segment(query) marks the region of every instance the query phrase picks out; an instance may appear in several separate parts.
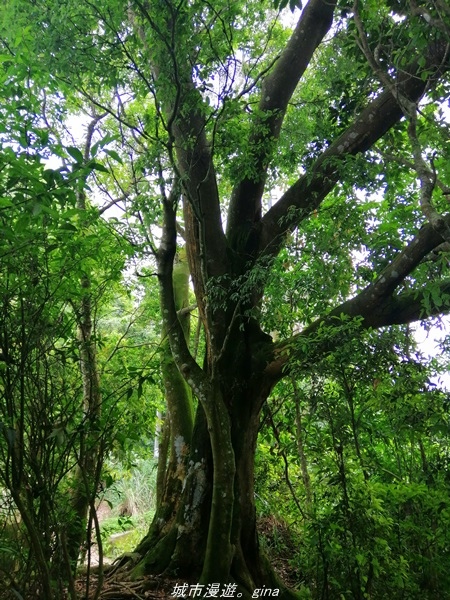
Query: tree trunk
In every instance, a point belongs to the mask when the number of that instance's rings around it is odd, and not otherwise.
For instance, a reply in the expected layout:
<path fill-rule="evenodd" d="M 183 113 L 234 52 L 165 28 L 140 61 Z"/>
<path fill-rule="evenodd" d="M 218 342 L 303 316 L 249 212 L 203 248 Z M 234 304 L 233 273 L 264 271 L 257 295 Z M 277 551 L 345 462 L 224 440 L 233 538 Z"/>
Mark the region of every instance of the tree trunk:
<path fill-rule="evenodd" d="M 149 532 L 137 549 L 138 552 L 145 552 L 155 546 L 157 551 L 149 553 L 146 560 L 153 570 L 167 566 L 168 557 L 166 548 L 171 548 L 173 535 L 172 530 L 180 504 L 183 486 L 187 476 L 188 463 L 194 426 L 194 412 L 191 392 L 173 360 L 168 339 L 168 327 L 163 327 L 161 346 L 161 369 L 164 385 L 166 405 L 166 412 L 162 430 L 161 451 L 158 458 L 157 487 L 156 499 L 157 507 Z M 181 322 L 184 336 L 188 340 L 190 327 L 189 318 L 189 269 L 183 252 L 180 252 L 172 274 L 175 306 Z"/>
<path fill-rule="evenodd" d="M 73 478 L 70 504 L 73 517 L 67 531 L 67 550 L 73 572 L 75 572 L 83 544 L 90 545 L 90 533 L 87 529 L 89 511 L 94 506 L 103 462 L 103 443 L 99 433 L 99 426 L 102 410 L 102 399 L 97 357 L 97 349 L 94 332 L 91 281 L 91 274 L 87 271 L 80 280 L 81 300 L 78 306 L 74 304 L 73 306 L 77 321 L 80 368 L 83 386 L 83 407 L 84 421 L 80 436 L 79 451 L 77 459 L 77 468 Z M 86 163 L 89 161 L 93 135 L 97 124 L 102 117 L 94 117 L 88 126 L 83 156 Z M 85 180 L 79 179 L 76 206 L 79 211 L 87 211 Z"/>
<path fill-rule="evenodd" d="M 158 508 L 149 533 L 136 550 L 141 556 L 131 575 L 137 577 L 151 573 L 165 573 L 176 577 L 179 582 L 194 581 L 206 585 L 235 583 L 243 597 L 251 597 L 253 590 L 263 587 L 280 590 L 279 596 L 287 598 L 296 597 L 276 577 L 259 546 L 256 524 L 256 513 L 254 495 L 254 461 L 261 408 L 271 390 L 271 383 L 264 378 L 264 360 L 255 367 L 253 356 L 265 356 L 269 338 L 265 336 L 255 345 L 248 332 L 238 332 L 230 346 L 234 352 L 223 359 L 221 369 L 216 372 L 209 390 L 210 395 L 198 404 L 190 452 L 186 460 L 186 474 L 181 483 L 169 467 L 166 477 L 166 495 Z M 203 404 L 215 406 L 208 416 L 203 408 Z"/>
<path fill-rule="evenodd" d="M 79 453 L 77 459 L 77 468 L 73 477 L 71 499 L 72 520 L 68 527 L 67 538 L 67 551 L 70 559 L 72 571 L 76 571 L 80 550 L 86 540 L 88 514 L 96 496 L 103 458 L 102 441 L 99 436 L 98 425 L 101 415 L 102 402 L 97 361 L 97 351 L 93 335 L 92 313 L 89 278 L 85 276 L 81 284 L 84 293 L 78 315 L 78 331 L 80 362 L 80 368 L 83 384 L 83 404 L 84 422 L 80 437 Z"/>
<path fill-rule="evenodd" d="M 254 590 L 263 586 L 282 589 L 281 597 L 289 598 L 294 595 L 278 583 L 272 570 L 260 551 L 256 529 L 256 515 L 254 495 L 254 460 L 260 412 L 274 384 L 274 379 L 265 371 L 273 352 L 272 338 L 264 333 L 252 318 L 243 316 L 239 305 L 232 304 L 221 311 L 212 311 L 206 303 L 201 307 L 206 333 L 205 365 L 201 369 L 190 352 L 175 301 L 173 266 L 176 250 L 176 220 L 177 190 L 175 185 L 169 198 L 164 197 L 164 229 L 157 257 L 163 324 L 168 336 L 173 360 L 183 378 L 198 399 L 198 405 L 190 450 L 182 471 L 176 471 L 169 465 L 166 480 L 166 492 L 147 536 L 135 551 L 142 556 L 131 572 L 136 578 L 147 573 L 164 573 L 205 585 L 237 584 L 242 597 L 251 597 Z M 199 306 L 206 301 L 196 286 L 196 295 Z M 184 474 L 182 479 L 177 479 L 177 474 Z"/>

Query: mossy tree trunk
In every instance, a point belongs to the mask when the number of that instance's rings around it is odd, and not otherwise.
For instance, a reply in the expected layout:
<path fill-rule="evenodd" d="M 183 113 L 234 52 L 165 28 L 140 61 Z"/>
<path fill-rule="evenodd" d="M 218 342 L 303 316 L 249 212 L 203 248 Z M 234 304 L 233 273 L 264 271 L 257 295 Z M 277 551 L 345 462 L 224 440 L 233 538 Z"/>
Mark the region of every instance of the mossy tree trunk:
<path fill-rule="evenodd" d="M 157 491 L 157 506 L 154 518 L 148 535 L 143 542 L 144 546 L 149 546 L 162 535 L 166 534 L 170 529 L 178 511 L 190 453 L 194 421 L 194 410 L 191 390 L 182 376 L 173 359 L 170 349 L 167 326 L 163 326 L 161 348 L 161 369 L 164 386 L 166 409 L 162 429 L 161 450 L 158 460 Z M 173 284 L 175 307 L 186 341 L 189 339 L 190 327 L 189 292 L 189 268 L 185 255 L 182 250 L 178 253 L 176 262 L 173 268 Z"/>
<path fill-rule="evenodd" d="M 178 508 L 176 512 L 164 512 L 164 501 L 158 509 L 150 532 L 137 549 L 143 556 L 134 571 L 135 577 L 147 573 L 166 573 L 189 579 L 194 578 L 204 584 L 236 582 L 247 593 L 257 587 L 274 585 L 274 577 L 260 553 L 256 528 L 256 513 L 254 501 L 254 456 L 258 431 L 260 405 L 265 396 L 257 394 L 257 390 L 248 389 L 246 394 L 230 396 L 230 391 L 237 380 L 227 373 L 226 389 L 229 393 L 225 401 L 222 389 L 211 391 L 211 398 L 222 403 L 224 414 L 219 412 L 208 420 L 201 402 L 198 407 L 193 432 L 190 454 L 186 458 L 186 473 L 181 485 L 171 469 L 167 470 L 166 494 L 165 500 L 168 505 Z M 213 426 L 221 435 L 211 436 Z M 159 527 L 154 526 L 159 518 Z"/>

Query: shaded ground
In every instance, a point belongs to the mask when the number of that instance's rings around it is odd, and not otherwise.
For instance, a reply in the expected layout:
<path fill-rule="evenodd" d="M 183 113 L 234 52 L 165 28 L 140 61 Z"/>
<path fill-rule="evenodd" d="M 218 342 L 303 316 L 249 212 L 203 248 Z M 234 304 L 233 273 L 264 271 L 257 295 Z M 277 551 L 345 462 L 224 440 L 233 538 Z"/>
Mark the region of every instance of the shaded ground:
<path fill-rule="evenodd" d="M 148 576 L 136 581 L 127 581 L 128 571 L 127 567 L 121 567 L 124 561 L 119 558 L 114 561 L 114 553 L 103 557 L 103 566 L 100 570 L 98 547 L 94 543 L 90 550 L 90 556 L 86 558 L 85 566 L 75 584 L 77 595 L 80 600 L 141 600 L 148 599 L 161 600 L 181 598 L 181 593 L 176 594 L 175 589 L 178 585 L 178 592 L 183 584 L 196 585 L 196 581 L 186 581 L 165 577 Z M 278 574 L 288 587 L 295 588 L 300 581 L 293 560 L 298 550 L 298 545 L 288 525 L 272 516 L 265 516 L 259 523 L 261 542 Z M 19 590 L 10 585 L 12 581 L 11 577 L 4 578 L 6 571 L 0 567 L 0 600 L 24 600 Z M 102 503 L 98 510 L 99 521 L 103 522 L 113 516 L 110 508 L 106 503 Z M 28 590 L 27 600 L 42 598 L 39 581 L 35 581 L 33 588 Z M 108 538 L 111 550 L 111 540 L 123 538 L 131 532 L 127 531 L 113 534 Z M 191 587 L 185 590 L 185 598 L 198 598 L 204 595 L 205 591 L 193 595 Z M 138 556 L 131 552 L 124 555 L 133 562 Z M 14 568 L 10 574 L 14 576 Z M 69 600 L 69 594 L 64 597 Z"/>
<path fill-rule="evenodd" d="M 89 577 L 89 587 L 87 596 L 85 595 L 86 591 L 86 577 L 81 577 L 77 582 L 77 588 L 80 598 L 85 598 L 103 600 L 119 600 L 164 599 L 175 598 L 172 594 L 175 584 L 180 582 L 165 578 L 155 577 L 155 576 L 144 578 L 134 582 L 120 581 L 113 576 L 106 574 L 98 596 L 98 585 L 99 587 L 98 575 L 94 574 Z"/>
<path fill-rule="evenodd" d="M 86 595 L 87 577 L 86 573 L 77 580 L 77 588 L 80 598 L 92 600 L 141 600 L 148 599 L 163 600 L 177 598 L 174 594 L 175 586 L 183 585 L 184 581 L 160 576 L 149 576 L 133 582 L 125 581 L 124 572 L 120 570 L 120 558 L 112 564 L 104 564 L 103 580 L 99 582 L 98 561 L 94 567 L 94 561 L 97 557 L 93 553 L 88 587 Z M 295 541 L 287 525 L 273 517 L 266 517 L 259 522 L 259 530 L 263 539 L 263 543 L 279 576 L 288 587 L 295 588 L 298 583 L 298 575 L 292 563 L 292 559 L 295 554 Z M 186 597 L 195 597 L 186 592 Z"/>
<path fill-rule="evenodd" d="M 87 558 L 84 571 L 76 581 L 76 590 L 80 599 L 87 600 L 115 600 L 174 599 L 173 592 L 176 584 L 180 584 L 180 580 L 175 580 L 165 577 L 152 576 L 144 577 L 136 581 L 127 581 L 123 571 L 119 573 L 121 560 L 119 559 L 114 560 L 107 556 L 103 556 L 103 574 L 99 576 L 99 553 L 97 544 L 93 544 L 90 553 L 89 568 Z M 101 502 L 97 510 L 97 517 L 101 523 L 115 514 L 107 502 Z M 113 538 L 129 534 L 129 530 L 121 533 L 114 534 L 109 538 Z"/>

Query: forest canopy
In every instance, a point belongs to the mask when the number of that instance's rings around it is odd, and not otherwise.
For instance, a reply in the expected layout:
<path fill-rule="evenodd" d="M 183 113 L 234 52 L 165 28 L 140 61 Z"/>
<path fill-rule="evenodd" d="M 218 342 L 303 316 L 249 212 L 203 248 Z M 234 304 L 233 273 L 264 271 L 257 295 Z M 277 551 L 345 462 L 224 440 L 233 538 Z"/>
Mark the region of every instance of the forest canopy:
<path fill-rule="evenodd" d="M 5 543 L 0 548 L 0 574 L 17 597 L 77 598 L 77 577 L 96 539 L 101 552 L 101 527 L 96 510 L 104 492 L 114 484 L 112 463 L 157 455 L 154 516 L 143 539 L 108 573 L 101 568 L 95 593 L 99 597 L 104 581 L 139 581 L 161 575 L 194 585 L 202 592 L 226 590 L 250 599 L 258 589 L 285 598 L 448 598 L 449 439 L 448 394 L 437 378 L 447 370 L 447 339 L 434 359 L 425 358 L 417 347 L 413 323 L 434 327 L 450 309 L 450 164 L 449 127 L 450 8 L 445 0 L 343 1 L 179 0 L 7 0 L 0 19 L 0 474 Z"/>

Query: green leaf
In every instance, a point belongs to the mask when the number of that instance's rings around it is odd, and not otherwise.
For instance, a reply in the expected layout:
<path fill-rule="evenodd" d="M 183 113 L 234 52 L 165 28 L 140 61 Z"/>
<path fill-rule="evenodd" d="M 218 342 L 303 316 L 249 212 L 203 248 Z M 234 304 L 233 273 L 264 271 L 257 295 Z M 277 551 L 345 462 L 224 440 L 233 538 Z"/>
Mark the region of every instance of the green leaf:
<path fill-rule="evenodd" d="M 71 146 L 65 148 L 68 154 L 75 160 L 77 164 L 81 164 L 84 162 L 84 158 L 82 153 L 78 148 Z"/>
<path fill-rule="evenodd" d="M 60 229 L 68 231 L 77 231 L 77 227 L 71 223 L 69 222 L 64 222 L 60 227 Z"/>
<path fill-rule="evenodd" d="M 91 153 L 91 157 L 95 157 L 97 154 L 99 149 L 102 149 L 108 144 L 116 139 L 116 136 L 110 133 L 107 133 L 104 137 L 92 145 L 90 153 Z"/>
<path fill-rule="evenodd" d="M 42 208 L 43 208 L 41 204 L 37 203 L 35 203 L 33 207 L 32 212 L 33 216 L 37 216 L 38 215 L 42 212 Z"/>
<path fill-rule="evenodd" d="M 114 150 L 110 150 L 106 149 L 103 151 L 114 160 L 121 164 L 123 164 L 123 161 L 119 154 Z"/>
<path fill-rule="evenodd" d="M 275 10 L 280 10 L 280 11 L 287 7 L 288 3 L 291 11 L 292 12 L 294 12 L 297 8 L 300 9 L 302 8 L 302 0 L 273 0 L 273 5 Z"/>
<path fill-rule="evenodd" d="M 95 161 L 91 161 L 90 160 L 89 165 L 92 169 L 100 172 L 109 173 L 109 170 L 103 165 L 102 164 Z"/>

